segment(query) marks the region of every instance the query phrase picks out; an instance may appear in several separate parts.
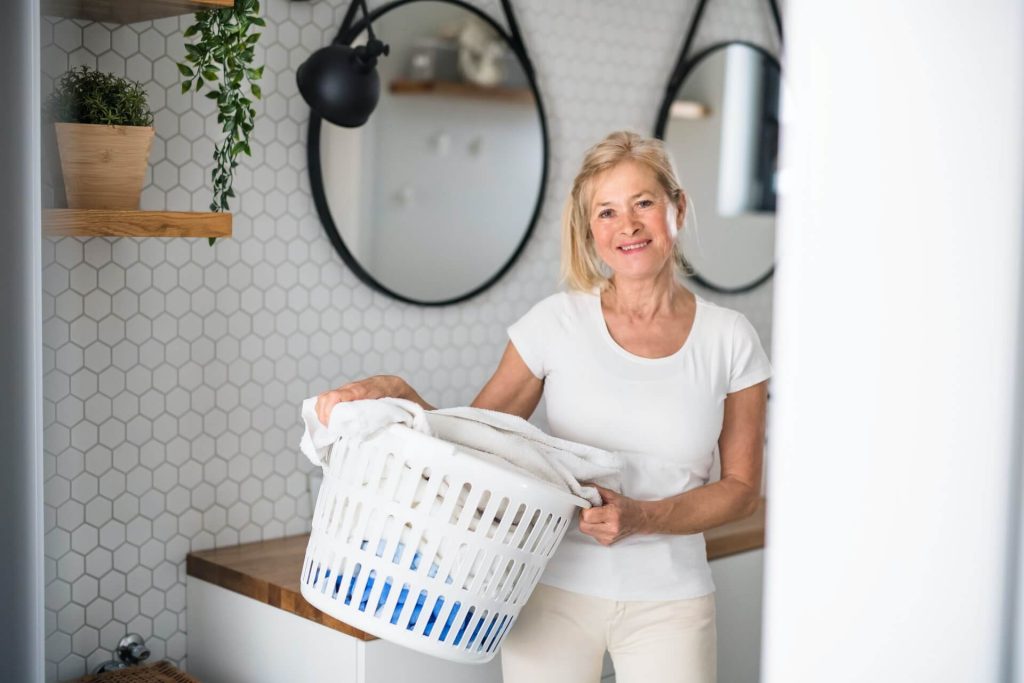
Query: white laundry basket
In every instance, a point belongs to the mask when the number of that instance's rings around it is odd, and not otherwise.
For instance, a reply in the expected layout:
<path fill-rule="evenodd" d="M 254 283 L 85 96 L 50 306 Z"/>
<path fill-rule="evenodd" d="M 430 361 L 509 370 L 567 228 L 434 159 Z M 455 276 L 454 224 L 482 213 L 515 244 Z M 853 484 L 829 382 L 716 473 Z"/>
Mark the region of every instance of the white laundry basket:
<path fill-rule="evenodd" d="M 396 424 L 384 429 L 338 457 L 329 458 L 317 501 L 301 577 L 301 592 L 305 599 L 322 611 L 364 631 L 421 652 L 459 662 L 484 663 L 493 658 L 571 522 L 577 507 L 589 507 L 589 502 L 547 483 L 523 476 L 472 456 L 470 450 Z"/>

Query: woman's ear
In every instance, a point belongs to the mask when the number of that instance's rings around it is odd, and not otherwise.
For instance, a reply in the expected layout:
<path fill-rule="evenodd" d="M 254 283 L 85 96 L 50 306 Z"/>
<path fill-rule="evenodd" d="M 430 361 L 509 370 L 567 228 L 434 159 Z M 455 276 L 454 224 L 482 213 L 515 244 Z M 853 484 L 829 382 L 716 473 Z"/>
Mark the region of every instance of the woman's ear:
<path fill-rule="evenodd" d="M 680 192 L 680 194 L 677 206 L 677 226 L 680 231 L 682 229 L 685 221 L 686 212 L 688 207 L 688 201 L 684 192 Z"/>

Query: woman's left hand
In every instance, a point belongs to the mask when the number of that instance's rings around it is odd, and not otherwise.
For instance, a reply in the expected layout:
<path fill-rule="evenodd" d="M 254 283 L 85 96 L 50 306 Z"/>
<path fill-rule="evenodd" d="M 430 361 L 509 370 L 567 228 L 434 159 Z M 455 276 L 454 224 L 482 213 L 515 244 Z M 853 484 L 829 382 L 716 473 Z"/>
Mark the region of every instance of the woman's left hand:
<path fill-rule="evenodd" d="M 605 547 L 634 534 L 645 532 L 649 516 L 644 503 L 599 486 L 595 486 L 601 495 L 604 505 L 583 510 L 580 514 L 579 527 L 582 532 L 592 537 Z"/>

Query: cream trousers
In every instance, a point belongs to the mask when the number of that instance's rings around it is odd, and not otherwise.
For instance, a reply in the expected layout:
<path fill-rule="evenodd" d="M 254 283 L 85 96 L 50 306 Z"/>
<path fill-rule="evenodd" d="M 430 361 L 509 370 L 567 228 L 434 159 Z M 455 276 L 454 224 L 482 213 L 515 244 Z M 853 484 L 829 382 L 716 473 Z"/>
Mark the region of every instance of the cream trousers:
<path fill-rule="evenodd" d="M 619 602 L 579 594 L 539 584 L 502 645 L 501 656 L 504 683 L 599 683 L 605 650 L 610 653 L 616 673 L 616 683 L 713 683 L 716 679 L 716 635 L 714 594 L 685 600 Z"/>

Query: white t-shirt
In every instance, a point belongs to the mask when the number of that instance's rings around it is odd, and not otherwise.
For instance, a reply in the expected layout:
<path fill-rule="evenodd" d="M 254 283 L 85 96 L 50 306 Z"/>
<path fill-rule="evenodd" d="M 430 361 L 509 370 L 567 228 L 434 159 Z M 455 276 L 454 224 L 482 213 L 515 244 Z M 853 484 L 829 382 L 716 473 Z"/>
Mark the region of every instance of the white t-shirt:
<path fill-rule="evenodd" d="M 549 431 L 555 436 L 618 452 L 624 457 L 623 494 L 641 500 L 662 499 L 707 484 L 722 428 L 725 396 L 769 378 L 771 367 L 754 328 L 743 315 L 697 297 L 696 315 L 689 336 L 681 348 L 670 356 L 654 359 L 637 356 L 620 347 L 609 334 L 597 293 L 559 293 L 542 300 L 507 330 L 511 341 L 532 373 L 543 381 Z M 636 535 L 605 547 L 572 525 L 540 581 L 562 589 L 613 600 L 668 600 L 698 597 L 714 591 L 703 535 Z"/>

